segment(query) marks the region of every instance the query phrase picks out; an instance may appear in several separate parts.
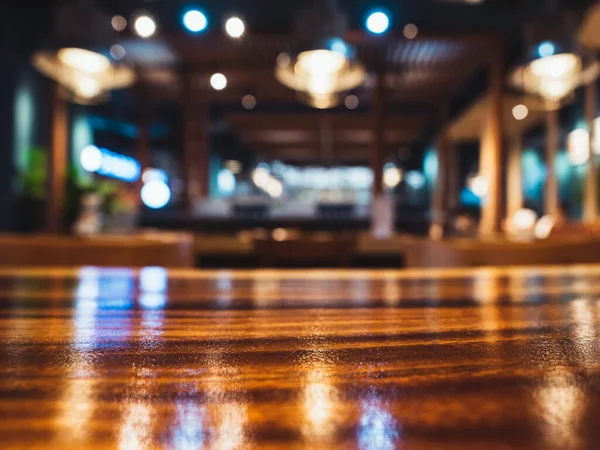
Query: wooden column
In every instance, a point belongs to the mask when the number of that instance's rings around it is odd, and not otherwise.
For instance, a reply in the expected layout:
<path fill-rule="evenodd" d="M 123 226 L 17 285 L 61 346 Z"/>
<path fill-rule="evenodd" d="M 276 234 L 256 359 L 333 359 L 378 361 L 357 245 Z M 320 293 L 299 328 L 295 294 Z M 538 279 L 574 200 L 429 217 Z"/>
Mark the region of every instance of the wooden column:
<path fill-rule="evenodd" d="M 524 207 L 521 160 L 522 154 L 522 136 L 519 134 L 511 141 L 508 153 L 507 170 L 506 195 L 507 201 L 507 217 L 512 217 L 516 212 Z"/>
<path fill-rule="evenodd" d="M 63 232 L 65 211 L 66 187 L 66 174 L 68 155 L 68 105 L 59 95 L 59 86 L 55 84 L 54 88 L 52 104 L 52 119 L 51 117 L 52 129 L 51 146 L 48 161 L 48 193 L 46 207 L 46 231 L 52 233 L 59 233 Z"/>
<path fill-rule="evenodd" d="M 191 76 L 184 76 L 183 81 L 183 170 L 184 192 L 184 210 L 191 214 L 197 201 L 209 196 L 209 179 L 210 175 L 208 135 L 209 127 L 209 115 L 208 106 L 199 96 L 194 88 Z"/>
<path fill-rule="evenodd" d="M 503 47 L 498 46 L 490 65 L 488 101 L 488 109 L 484 124 L 480 150 L 480 172 L 485 178 L 488 184 L 488 192 L 482 203 L 482 211 L 479 233 L 485 236 L 494 235 L 500 231 L 503 211 L 503 191 L 501 182 L 503 169 L 502 149 L 503 145 L 503 89 L 504 55 Z"/>
<path fill-rule="evenodd" d="M 584 197 L 583 220 L 587 223 L 592 223 L 596 222 L 598 214 L 598 180 L 596 158 L 596 142 L 597 138 L 595 131 L 594 121 L 597 115 L 597 88 L 595 79 L 587 85 L 585 89 L 585 102 L 586 120 L 588 125 L 590 142 L 589 146 L 590 150 L 590 156 L 588 164 Z"/>
<path fill-rule="evenodd" d="M 373 97 L 372 112 L 372 143 L 371 166 L 373 174 L 373 186 L 372 191 L 373 195 L 373 199 L 382 195 L 384 190 L 383 181 L 384 152 L 385 136 L 385 95 L 383 74 L 378 74 L 377 76 L 375 89 Z"/>
<path fill-rule="evenodd" d="M 448 155 L 446 159 L 448 168 L 447 173 L 447 179 L 446 184 L 447 184 L 446 207 L 448 211 L 455 211 L 460 203 L 460 150 L 457 143 L 453 143 L 447 140 L 447 151 Z"/>
<path fill-rule="evenodd" d="M 544 214 L 556 217 L 559 211 L 559 195 L 555 164 L 559 143 L 559 123 L 558 110 L 552 110 L 547 112 L 546 119 L 546 156 L 547 174 L 544 195 Z"/>

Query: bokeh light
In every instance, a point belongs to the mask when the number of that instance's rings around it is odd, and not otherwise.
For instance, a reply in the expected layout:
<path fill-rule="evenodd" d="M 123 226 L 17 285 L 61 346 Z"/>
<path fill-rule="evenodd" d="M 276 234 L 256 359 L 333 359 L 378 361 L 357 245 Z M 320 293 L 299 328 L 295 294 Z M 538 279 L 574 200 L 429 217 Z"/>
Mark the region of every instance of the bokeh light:
<path fill-rule="evenodd" d="M 142 15 L 137 18 L 134 23 L 134 28 L 139 37 L 148 38 L 154 35 L 156 31 L 157 27 L 156 22 L 152 18 L 147 15 Z"/>
<path fill-rule="evenodd" d="M 225 26 L 225 30 L 228 35 L 233 38 L 240 38 L 244 34 L 245 30 L 245 25 L 243 21 L 238 17 L 231 17 L 226 21 Z"/>
<path fill-rule="evenodd" d="M 378 11 L 370 14 L 367 19 L 366 24 L 367 29 L 371 32 L 375 34 L 380 34 L 385 32 L 389 28 L 390 20 L 388 16 L 384 12 Z"/>
<path fill-rule="evenodd" d="M 112 18 L 111 23 L 112 26 L 114 30 L 119 31 L 119 32 L 124 30 L 127 26 L 127 21 L 124 17 L 120 15 L 117 15 Z"/>
<path fill-rule="evenodd" d="M 223 90 L 227 85 L 227 78 L 221 73 L 216 73 L 211 76 L 210 81 L 211 86 L 216 90 Z"/>
<path fill-rule="evenodd" d="M 200 32 L 206 29 L 208 22 L 207 18 L 204 13 L 198 10 L 190 10 L 185 13 L 183 17 L 183 23 L 187 30 L 191 32 L 196 33 Z"/>
<path fill-rule="evenodd" d="M 529 113 L 527 106 L 523 105 L 524 104 L 520 104 L 518 105 L 517 105 L 513 108 L 512 113 L 514 118 L 519 121 L 525 119 L 528 115 L 528 111 Z"/>
<path fill-rule="evenodd" d="M 141 190 L 141 197 L 142 201 L 148 208 L 155 209 L 160 209 L 167 205 L 171 197 L 171 192 L 167 184 L 159 180 L 153 180 L 145 183 Z"/>

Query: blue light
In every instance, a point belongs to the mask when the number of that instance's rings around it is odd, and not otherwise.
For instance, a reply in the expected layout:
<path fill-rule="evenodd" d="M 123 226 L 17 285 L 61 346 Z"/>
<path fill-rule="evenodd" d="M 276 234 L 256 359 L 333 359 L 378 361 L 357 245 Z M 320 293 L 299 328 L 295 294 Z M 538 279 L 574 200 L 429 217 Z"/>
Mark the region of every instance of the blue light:
<path fill-rule="evenodd" d="M 81 150 L 80 155 L 80 162 L 82 167 L 89 172 L 94 172 L 105 176 L 130 182 L 134 182 L 139 179 L 141 170 L 140 165 L 135 159 L 112 152 L 106 149 L 101 149 L 93 145 L 88 145 Z"/>
<path fill-rule="evenodd" d="M 219 191 L 222 195 L 227 196 L 235 194 L 236 184 L 236 179 L 234 174 L 230 169 L 224 168 L 219 171 L 217 178 L 217 182 Z"/>
<path fill-rule="evenodd" d="M 198 10 L 189 10 L 184 14 L 183 19 L 183 24 L 189 31 L 194 33 L 198 33 L 206 29 L 208 22 L 207 18 L 204 13 Z"/>
<path fill-rule="evenodd" d="M 378 11 L 370 14 L 366 21 L 366 26 L 369 31 L 375 34 L 380 34 L 385 32 L 389 28 L 390 20 L 388 16 L 384 12 Z"/>
<path fill-rule="evenodd" d="M 349 56 L 349 49 L 345 42 L 342 39 L 338 38 L 333 38 L 330 42 L 330 50 L 341 54 L 347 57 Z"/>
<path fill-rule="evenodd" d="M 554 55 L 556 50 L 554 45 L 552 42 L 546 41 L 540 44 L 538 48 L 538 53 L 540 57 L 541 58 L 548 57 Z"/>
<path fill-rule="evenodd" d="M 144 184 L 141 190 L 141 197 L 143 204 L 152 209 L 160 209 L 167 205 L 171 197 L 171 192 L 167 184 L 162 181 L 157 180 L 153 180 Z"/>
<path fill-rule="evenodd" d="M 415 190 L 418 190 L 424 187 L 426 181 L 425 177 L 421 172 L 417 171 L 410 171 L 405 175 L 405 180 L 408 186 Z"/>

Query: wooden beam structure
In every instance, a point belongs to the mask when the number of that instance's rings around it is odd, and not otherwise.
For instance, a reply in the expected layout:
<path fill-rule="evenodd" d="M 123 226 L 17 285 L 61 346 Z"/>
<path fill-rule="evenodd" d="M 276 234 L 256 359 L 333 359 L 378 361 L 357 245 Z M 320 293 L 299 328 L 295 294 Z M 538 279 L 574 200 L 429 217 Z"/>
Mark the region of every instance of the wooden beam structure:
<path fill-rule="evenodd" d="M 384 190 L 383 181 L 384 149 L 385 115 L 385 88 L 383 75 L 378 74 L 376 80 L 376 85 L 373 99 L 371 125 L 372 129 L 371 133 L 372 145 L 372 149 L 370 165 L 373 173 L 373 184 L 372 193 L 374 199 L 382 195 Z"/>
<path fill-rule="evenodd" d="M 583 218 L 585 222 L 593 224 L 597 221 L 598 215 L 598 170 L 596 161 L 597 153 L 597 143 L 598 137 L 596 133 L 595 121 L 597 116 L 597 78 L 585 86 L 585 107 L 586 117 L 589 133 L 589 145 L 590 153 L 585 186 L 584 197 Z"/>
<path fill-rule="evenodd" d="M 66 191 L 68 152 L 68 106 L 66 102 L 60 95 L 60 88 L 56 83 L 53 87 L 51 127 L 51 143 L 48 161 L 48 193 L 47 197 L 45 227 L 46 231 L 50 233 L 63 233 L 64 229 L 66 195 Z"/>
<path fill-rule="evenodd" d="M 489 87 L 489 100 L 480 151 L 480 171 L 488 183 L 488 192 L 483 201 L 479 234 L 483 236 L 491 236 L 501 231 L 501 223 L 503 212 L 503 189 L 502 185 L 503 159 L 502 155 L 503 149 L 503 109 L 504 55 L 503 46 L 498 45 L 490 64 Z"/>
<path fill-rule="evenodd" d="M 546 165 L 547 169 L 546 182 L 544 193 L 544 214 L 554 217 L 559 216 L 559 197 L 558 184 L 556 170 L 556 156 L 558 152 L 559 140 L 559 117 L 558 110 L 553 110 L 547 111 L 546 124 Z"/>
<path fill-rule="evenodd" d="M 522 166 L 521 162 L 522 156 L 522 136 L 516 136 L 511 141 L 509 145 L 507 159 L 507 177 L 506 188 L 507 210 L 507 217 L 513 217 L 514 214 L 524 207 Z"/>
<path fill-rule="evenodd" d="M 431 226 L 430 235 L 439 237 L 443 232 L 443 227 L 446 221 L 448 202 L 448 193 L 449 169 L 450 147 L 447 134 L 447 118 L 446 107 L 440 115 L 439 133 L 436 142 L 436 150 L 438 162 L 437 178 L 431 194 Z"/>

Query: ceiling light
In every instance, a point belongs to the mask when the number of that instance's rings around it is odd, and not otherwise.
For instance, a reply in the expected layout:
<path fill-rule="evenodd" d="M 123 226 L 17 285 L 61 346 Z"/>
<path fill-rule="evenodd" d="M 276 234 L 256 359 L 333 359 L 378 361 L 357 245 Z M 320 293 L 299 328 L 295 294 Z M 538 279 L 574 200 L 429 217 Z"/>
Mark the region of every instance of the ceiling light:
<path fill-rule="evenodd" d="M 257 103 L 256 99 L 253 95 L 247 94 L 249 95 L 245 95 L 242 99 L 242 104 L 245 109 L 250 110 L 254 109 Z"/>
<path fill-rule="evenodd" d="M 109 60 L 104 55 L 88 50 L 77 48 L 66 48 L 59 50 L 57 56 L 58 58 L 64 65 L 76 70 L 79 70 L 90 73 L 100 73 L 110 69 L 111 65 Z"/>
<path fill-rule="evenodd" d="M 227 78 L 221 73 L 216 73 L 211 76 L 210 81 L 211 86 L 216 90 L 223 90 L 227 85 Z"/>
<path fill-rule="evenodd" d="M 152 18 L 147 15 L 142 15 L 137 17 L 134 23 L 134 28 L 139 37 L 148 38 L 154 35 L 156 31 L 157 27 L 156 22 Z"/>
<path fill-rule="evenodd" d="M 370 14 L 366 21 L 366 26 L 369 31 L 375 34 L 380 34 L 385 32 L 389 27 L 390 21 L 388 16 L 384 12 L 378 11 Z"/>
<path fill-rule="evenodd" d="M 225 25 L 225 29 L 228 35 L 233 38 L 239 38 L 244 34 L 245 30 L 245 25 L 243 21 L 238 17 L 231 17 L 226 21 Z"/>
<path fill-rule="evenodd" d="M 127 87 L 135 82 L 135 73 L 131 68 L 114 63 L 123 55 L 124 49 L 118 45 L 113 45 L 117 35 L 113 29 L 125 28 L 127 21 L 121 16 L 107 17 L 103 11 L 85 2 L 68 2 L 55 9 L 56 26 L 45 50 L 36 51 L 32 58 L 32 64 L 41 73 L 57 82 L 61 88 L 59 92 L 62 97 L 74 102 L 84 104 L 92 104 L 104 99 L 111 90 Z M 110 49 L 113 59 L 91 49 L 96 48 Z M 89 28 L 88 23 L 109 23 L 113 26 Z M 77 46 L 68 47 L 61 45 L 67 42 L 77 42 Z M 74 21 L 72 17 L 85 17 L 86 21 Z"/>
<path fill-rule="evenodd" d="M 355 95 L 348 95 L 345 99 L 344 103 L 347 109 L 351 110 L 355 110 L 359 105 L 360 102 L 358 97 Z"/>
<path fill-rule="evenodd" d="M 278 56 L 275 71 L 276 78 L 284 85 L 296 91 L 301 100 L 316 108 L 330 108 L 339 104 L 342 93 L 352 90 L 362 84 L 366 77 L 365 67 L 353 58 L 353 50 L 342 38 L 347 32 L 348 17 L 335 0 L 315 2 L 297 15 L 294 25 L 294 39 L 302 45 L 294 53 L 288 54 L 284 53 Z"/>
<path fill-rule="evenodd" d="M 516 120 L 520 121 L 524 119 L 528 116 L 528 107 L 522 104 L 519 104 L 514 107 L 512 111 L 513 116 Z"/>
<path fill-rule="evenodd" d="M 584 72 L 581 58 L 576 52 L 577 47 L 574 39 L 577 34 L 577 15 L 565 8 L 557 6 L 548 11 L 540 13 L 524 26 L 524 36 L 526 53 L 522 65 L 517 68 L 511 76 L 511 84 L 515 87 L 533 95 L 539 96 L 546 100 L 548 109 L 554 109 L 560 105 L 560 101 L 574 91 L 584 81 L 587 68 Z"/>
<path fill-rule="evenodd" d="M 363 83 L 366 76 L 365 70 L 363 66 L 346 58 L 341 52 L 324 49 L 317 49 L 301 52 L 294 61 L 290 58 L 279 57 L 276 69 L 276 77 L 283 84 L 305 95 L 301 96 L 311 105 L 320 109 L 329 108 L 337 105 L 339 101 L 338 93 L 353 89 Z"/>
<path fill-rule="evenodd" d="M 127 21 L 123 16 L 117 15 L 112 18 L 111 23 L 113 29 L 120 32 L 124 30 L 127 26 Z"/>
<path fill-rule="evenodd" d="M 71 100 L 77 103 L 88 104 L 93 103 L 102 98 L 104 93 L 114 89 L 124 88 L 134 83 L 136 74 L 128 67 L 113 67 L 109 59 L 103 55 L 89 50 L 78 48 L 62 48 L 58 52 L 44 51 L 36 53 L 33 58 L 33 65 L 43 74 L 55 80 L 64 87 L 71 96 Z"/>
<path fill-rule="evenodd" d="M 190 10 L 185 13 L 183 17 L 183 23 L 186 28 L 191 32 L 196 33 L 200 32 L 206 29 L 208 22 L 207 18 L 204 13 L 198 10 Z"/>

